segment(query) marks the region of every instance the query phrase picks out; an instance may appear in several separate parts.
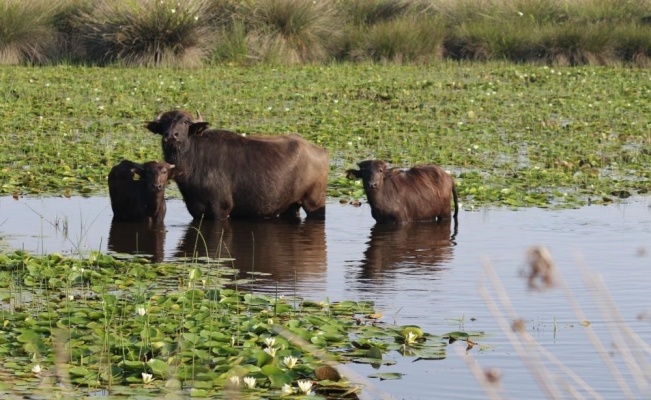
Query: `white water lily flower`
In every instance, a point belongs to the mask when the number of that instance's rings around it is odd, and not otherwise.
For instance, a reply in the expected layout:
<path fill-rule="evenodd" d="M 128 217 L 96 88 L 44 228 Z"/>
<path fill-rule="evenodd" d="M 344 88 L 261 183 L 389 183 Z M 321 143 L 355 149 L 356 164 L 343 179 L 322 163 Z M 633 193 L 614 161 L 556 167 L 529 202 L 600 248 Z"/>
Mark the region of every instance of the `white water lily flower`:
<path fill-rule="evenodd" d="M 254 389 L 256 385 L 256 378 L 246 376 L 248 377 L 244 377 L 243 380 L 246 385 L 249 389 Z"/>
<path fill-rule="evenodd" d="M 144 384 L 148 384 L 155 380 L 155 379 L 153 376 L 153 374 L 145 373 L 144 372 L 140 375 L 142 375 L 142 379 Z"/>
<path fill-rule="evenodd" d="M 40 364 L 37 364 L 32 367 L 32 371 L 33 373 L 37 373 L 37 374 L 41 372 L 42 372 L 42 368 L 41 368 Z"/>
<path fill-rule="evenodd" d="M 277 350 L 275 347 L 274 347 L 268 347 L 263 350 L 274 358 Z"/>
<path fill-rule="evenodd" d="M 239 376 L 235 375 L 233 377 L 232 375 L 229 379 L 230 384 L 234 386 L 239 386 L 240 382 L 240 380 Z"/>
<path fill-rule="evenodd" d="M 284 364 L 290 369 L 291 369 L 295 366 L 297 362 L 297 358 L 296 358 L 292 356 L 286 356 L 288 357 L 284 357 L 283 360 Z"/>
<path fill-rule="evenodd" d="M 275 344 L 275 338 L 273 337 L 268 337 L 264 339 L 264 343 L 265 343 L 267 347 L 273 347 Z"/>
<path fill-rule="evenodd" d="M 307 395 L 311 395 L 311 389 L 313 384 L 312 381 L 308 380 L 300 380 L 297 382 L 300 391 Z"/>
<path fill-rule="evenodd" d="M 410 345 L 415 343 L 415 342 L 418 337 L 418 335 L 412 332 L 408 332 L 408 333 L 405 339 L 405 343 Z"/>
<path fill-rule="evenodd" d="M 283 395 L 290 395 L 294 393 L 294 389 L 288 384 L 284 384 L 282 387 L 281 391 Z"/>

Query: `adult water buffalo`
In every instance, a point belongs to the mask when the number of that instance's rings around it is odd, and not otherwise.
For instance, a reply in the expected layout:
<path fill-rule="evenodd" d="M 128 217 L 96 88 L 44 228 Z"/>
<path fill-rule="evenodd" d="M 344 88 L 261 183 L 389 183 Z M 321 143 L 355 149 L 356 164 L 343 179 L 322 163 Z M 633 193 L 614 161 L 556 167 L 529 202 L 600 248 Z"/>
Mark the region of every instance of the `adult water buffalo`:
<path fill-rule="evenodd" d="M 296 134 L 277 136 L 244 136 L 225 130 L 208 129 L 208 122 L 203 122 L 200 113 L 195 121 L 190 113 L 179 109 L 160 114 L 146 126 L 149 130 L 162 136 L 162 147 L 165 160 L 176 165 L 175 180 L 181 192 L 189 212 L 194 218 L 223 219 L 230 217 L 275 217 L 279 215 L 299 217 L 301 206 L 309 218 L 323 219 L 325 215 L 325 201 L 329 168 L 328 156 L 326 150 L 307 141 Z"/>
<path fill-rule="evenodd" d="M 166 206 L 164 196 L 164 191 L 174 166 L 166 162 L 150 161 L 141 165 L 128 160 L 123 160 L 111 169 L 108 176 L 109 193 L 115 221 L 148 222 L 154 224 L 163 223 L 166 211 Z"/>
<path fill-rule="evenodd" d="M 359 170 L 352 169 L 347 171 L 347 176 L 351 179 L 362 179 L 364 188 L 371 210 L 373 218 L 379 223 L 401 223 L 414 221 L 443 220 L 451 218 L 451 196 L 454 200 L 454 219 L 458 216 L 458 201 L 456 188 L 453 178 L 437 165 L 422 165 L 407 169 L 389 168 L 386 162 L 379 160 L 367 160 L 358 163 Z"/>

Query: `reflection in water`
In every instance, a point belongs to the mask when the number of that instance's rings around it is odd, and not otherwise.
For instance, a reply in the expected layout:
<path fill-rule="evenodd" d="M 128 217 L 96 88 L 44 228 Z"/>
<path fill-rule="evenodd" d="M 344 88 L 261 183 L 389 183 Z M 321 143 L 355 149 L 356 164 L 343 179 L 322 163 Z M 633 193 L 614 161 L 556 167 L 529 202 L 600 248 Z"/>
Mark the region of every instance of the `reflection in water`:
<path fill-rule="evenodd" d="M 151 261 L 156 262 L 162 262 L 164 257 L 165 240 L 166 232 L 165 226 L 162 224 L 152 226 L 147 222 L 124 222 L 112 220 L 108 238 L 108 250 L 118 253 L 137 254 L 145 256 L 151 256 Z"/>
<path fill-rule="evenodd" d="M 438 222 L 400 224 L 376 224 L 371 229 L 370 237 L 359 274 L 359 279 L 376 283 L 384 277 L 387 272 L 404 269 L 408 272 L 414 270 L 421 273 L 425 268 L 429 271 L 438 271 L 453 258 L 453 248 L 456 244 L 455 239 L 458 230 L 457 221 L 454 221 L 454 233 L 451 228 L 451 220 Z"/>
<path fill-rule="evenodd" d="M 194 221 L 188 225 L 177 249 L 176 257 L 193 257 L 234 258 L 232 265 L 243 273 L 250 271 L 268 273 L 277 281 L 291 283 L 295 278 L 299 280 L 303 277 L 312 277 L 316 274 L 324 274 L 326 270 L 326 246 L 324 221 L 305 220 L 266 219 L 268 220 L 259 220 Z"/>

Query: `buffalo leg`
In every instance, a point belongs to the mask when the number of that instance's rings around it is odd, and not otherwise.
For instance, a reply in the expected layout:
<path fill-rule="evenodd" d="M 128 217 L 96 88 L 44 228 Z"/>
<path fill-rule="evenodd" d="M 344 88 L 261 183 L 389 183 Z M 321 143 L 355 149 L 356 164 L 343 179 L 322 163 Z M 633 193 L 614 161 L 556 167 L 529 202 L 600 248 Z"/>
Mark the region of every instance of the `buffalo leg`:
<path fill-rule="evenodd" d="M 286 210 L 280 213 L 280 217 L 293 219 L 294 218 L 300 218 L 300 204 L 296 203 L 290 205 Z"/>
<path fill-rule="evenodd" d="M 306 218 L 319 220 L 323 220 L 325 219 L 325 215 L 326 209 L 324 204 L 322 207 L 317 208 L 309 210 L 305 209 L 307 215 Z"/>

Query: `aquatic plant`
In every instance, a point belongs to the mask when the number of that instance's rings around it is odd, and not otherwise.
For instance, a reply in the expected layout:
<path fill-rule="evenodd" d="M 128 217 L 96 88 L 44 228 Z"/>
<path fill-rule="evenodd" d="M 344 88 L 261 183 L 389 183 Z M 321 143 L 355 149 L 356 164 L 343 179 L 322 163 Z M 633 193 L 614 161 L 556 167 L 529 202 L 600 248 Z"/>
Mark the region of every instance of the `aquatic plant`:
<path fill-rule="evenodd" d="M 423 69 L 412 66 L 341 65 L 301 67 L 236 67 L 201 69 L 179 76 L 176 70 L 60 67 L 25 68 L 15 67 L 0 69 L 0 78 L 11 83 L 0 88 L 0 120 L 9 134 L 1 136 L 0 195 L 41 195 L 106 194 L 106 177 L 111 167 L 124 158 L 135 160 L 161 159 L 160 141 L 143 127 L 158 111 L 178 107 L 200 111 L 210 125 L 246 133 L 274 134 L 296 132 L 328 149 L 331 157 L 329 196 L 346 202 L 363 199 L 362 187 L 344 177 L 344 171 L 363 159 L 380 158 L 400 167 L 421 163 L 437 163 L 456 176 L 461 201 L 467 208 L 493 204 L 515 207 L 573 207 L 588 203 L 604 203 L 648 191 L 651 145 L 648 139 L 650 107 L 644 99 L 649 88 L 649 69 L 584 67 L 562 68 L 500 64 L 469 64 L 443 63 L 434 68 Z M 172 184 L 171 196 L 179 196 Z"/>
<path fill-rule="evenodd" d="M 214 263 L 195 266 L 188 273 L 184 266 L 169 264 L 149 264 L 138 258 L 123 262 L 95 252 L 85 259 L 70 259 L 57 254 L 39 257 L 18 251 L 0 255 L 0 294 L 5 304 L 2 311 L 4 339 L 0 346 L 5 371 L 11 371 L 12 379 L 3 383 L 3 391 L 11 393 L 91 393 L 102 390 L 111 395 L 132 395 L 156 397 L 163 393 L 209 397 L 224 389 L 242 390 L 269 398 L 277 398 L 289 392 L 331 394 L 360 391 L 359 382 L 350 381 L 342 371 L 348 362 L 388 365 L 394 362 L 383 357 L 392 352 L 419 359 L 445 359 L 446 335 L 437 336 L 422 332 L 416 327 L 389 326 L 377 322 L 372 303 L 346 301 L 326 303 L 241 292 L 236 287 L 247 281 L 235 279 L 234 271 Z M 405 335 L 410 338 L 408 352 L 403 352 Z"/>

